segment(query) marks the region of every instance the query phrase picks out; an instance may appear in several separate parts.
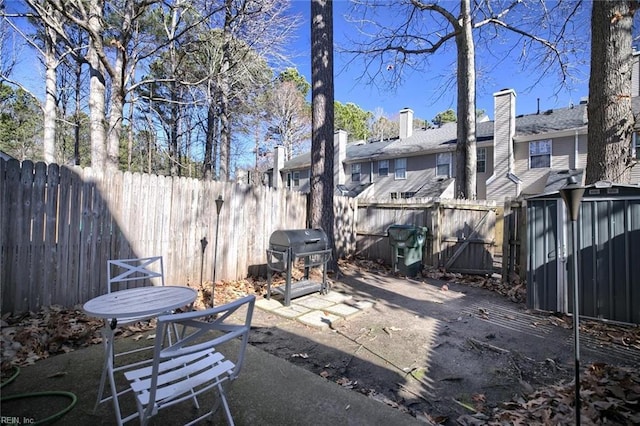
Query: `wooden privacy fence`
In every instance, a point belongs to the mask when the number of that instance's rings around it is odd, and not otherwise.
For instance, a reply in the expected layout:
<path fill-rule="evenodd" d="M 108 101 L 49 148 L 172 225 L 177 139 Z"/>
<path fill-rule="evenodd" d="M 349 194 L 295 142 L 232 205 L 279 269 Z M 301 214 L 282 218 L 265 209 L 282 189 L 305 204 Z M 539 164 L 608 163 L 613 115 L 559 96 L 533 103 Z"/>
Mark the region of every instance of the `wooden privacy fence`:
<path fill-rule="evenodd" d="M 423 260 L 426 265 L 440 267 L 454 272 L 488 274 L 494 273 L 493 256 L 496 243 L 496 203 L 489 201 L 476 201 L 429 199 L 417 199 L 415 200 L 400 200 L 384 203 L 359 201 L 357 208 L 357 254 L 368 259 L 380 259 L 387 263 L 391 263 L 392 252 L 387 233 L 387 229 L 392 225 L 411 225 L 429 228 L 424 248 Z"/>
<path fill-rule="evenodd" d="M 106 292 L 106 263 L 107 259 L 163 255 L 166 283 L 195 286 L 212 281 L 215 270 L 217 281 L 243 279 L 250 275 L 263 275 L 266 270 L 266 250 L 271 233 L 278 229 L 308 228 L 307 196 L 299 192 L 233 183 L 207 182 L 194 179 L 117 172 L 106 175 L 98 174 L 91 169 L 2 160 L 0 166 L 0 283 L 3 311 L 20 312 L 54 304 L 72 306 Z M 425 226 L 429 229 L 424 248 L 424 264 L 453 271 L 486 274 L 493 273 L 493 254 L 503 248 L 508 264 L 503 276 L 513 272 L 523 246 L 517 223 L 522 223 L 513 212 L 522 210 L 505 204 L 505 246 L 502 245 L 500 229 L 496 229 L 496 203 L 433 199 L 405 200 L 383 203 L 334 197 L 336 256 L 345 257 L 355 254 L 391 264 L 391 249 L 386 231 L 392 224 Z M 224 199 L 220 215 L 216 214 L 215 198 Z"/>
<path fill-rule="evenodd" d="M 56 304 L 71 306 L 106 292 L 106 260 L 111 259 L 160 255 L 164 257 L 165 283 L 196 286 L 213 279 L 214 268 L 217 281 L 239 279 L 264 271 L 269 237 L 274 230 L 307 227 L 307 195 L 292 191 L 232 183 L 206 182 L 194 179 L 117 172 L 103 176 L 88 168 L 73 168 L 51 164 L 0 160 L 0 285 L 2 293 L 2 310 L 18 312 Z M 335 204 L 337 249 L 340 255 L 348 255 L 355 248 L 353 209 L 354 201 L 337 196 Z M 224 199 L 220 215 L 216 214 L 215 198 Z"/>
<path fill-rule="evenodd" d="M 526 261 L 527 257 L 527 207 L 526 200 L 522 199 L 516 200 L 506 200 L 504 204 L 503 221 L 504 234 L 502 239 L 503 243 L 502 250 L 502 269 L 501 274 L 503 282 L 515 282 L 516 280 L 525 281 L 527 269 Z"/>

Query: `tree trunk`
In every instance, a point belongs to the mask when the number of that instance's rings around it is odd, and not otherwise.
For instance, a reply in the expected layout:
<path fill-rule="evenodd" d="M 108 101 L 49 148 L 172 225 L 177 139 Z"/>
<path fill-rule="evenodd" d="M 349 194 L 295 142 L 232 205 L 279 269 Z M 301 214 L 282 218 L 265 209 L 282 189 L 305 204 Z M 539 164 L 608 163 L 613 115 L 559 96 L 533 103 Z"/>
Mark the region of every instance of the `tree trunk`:
<path fill-rule="evenodd" d="M 460 26 L 456 35 L 457 53 L 457 88 L 457 134 L 456 157 L 456 198 L 476 200 L 476 185 L 476 141 L 475 88 L 476 84 L 475 73 L 474 45 L 471 22 L 470 0 L 461 0 L 461 8 L 459 22 Z"/>
<path fill-rule="evenodd" d="M 81 119 L 81 98 L 82 76 L 82 62 L 78 60 L 75 63 L 75 102 L 74 125 L 74 165 L 81 165 L 80 156 L 80 131 L 82 122 Z"/>
<path fill-rule="evenodd" d="M 215 122 L 217 119 L 215 112 L 215 101 L 212 96 L 207 111 L 207 122 L 205 146 L 205 150 L 203 168 L 203 176 L 205 180 L 213 180 L 214 176 L 213 169 L 213 160 L 214 154 L 213 150 L 215 135 Z"/>
<path fill-rule="evenodd" d="M 310 197 L 310 212 L 311 226 L 315 228 L 319 227 L 325 231 L 334 254 L 328 268 L 330 270 L 337 270 L 337 263 L 334 239 L 334 205 L 333 201 L 334 183 L 334 173 L 333 169 L 334 157 L 333 137 L 334 129 L 334 94 L 333 71 L 333 19 L 332 0 L 311 0 L 311 23 L 312 87 L 312 135 Z"/>
<path fill-rule="evenodd" d="M 229 92 L 230 90 L 229 77 L 231 58 L 231 24 L 232 16 L 231 12 L 232 4 L 232 0 L 226 0 L 225 19 L 223 34 L 224 34 L 223 51 L 223 57 L 220 75 L 220 150 L 219 177 L 221 181 L 229 181 L 229 170 L 230 160 L 229 156 L 230 150 L 229 102 Z"/>
<path fill-rule="evenodd" d="M 179 176 L 180 171 L 179 168 L 179 146 L 178 142 L 179 136 L 179 115 L 180 113 L 178 103 L 178 84 L 173 80 L 170 84 L 171 88 L 171 103 L 170 110 L 171 117 L 169 133 L 169 150 L 170 172 L 170 176 Z M 173 76 L 177 75 L 174 71 Z"/>
<path fill-rule="evenodd" d="M 135 116 L 133 103 L 129 109 L 129 116 L 128 121 L 129 123 L 127 135 L 127 170 L 131 171 L 132 162 L 133 156 L 134 130 L 134 124 Z"/>
<path fill-rule="evenodd" d="M 107 139 L 107 161 L 106 166 L 108 170 L 114 171 L 118 170 L 119 162 L 119 151 L 120 139 L 122 131 L 122 126 L 125 96 L 124 83 L 125 52 L 118 49 L 114 75 L 111 78 L 111 93 L 109 109 L 109 131 Z"/>
<path fill-rule="evenodd" d="M 630 2 L 618 0 L 593 1 L 591 24 L 591 64 L 589 86 L 588 121 L 588 151 L 585 183 L 590 184 L 603 180 L 619 183 L 630 183 L 631 146 L 634 118 L 631 107 L 632 32 L 633 12 L 630 8 Z"/>
<path fill-rule="evenodd" d="M 46 72 L 45 76 L 46 80 L 45 85 L 46 89 L 44 111 L 44 118 L 43 122 L 44 126 L 43 142 L 44 152 L 44 161 L 47 163 L 56 163 L 55 147 L 56 125 L 57 113 L 56 108 L 57 84 L 57 76 L 56 69 L 58 63 L 56 57 L 55 48 L 57 37 L 56 33 L 51 28 L 45 27 L 46 34 L 45 39 L 45 56 Z"/>
<path fill-rule="evenodd" d="M 89 97 L 90 121 L 91 147 L 91 167 L 95 170 L 100 171 L 104 170 L 106 155 L 105 113 L 105 81 L 101 63 L 98 58 L 92 43 L 90 42 L 87 55 L 90 68 L 90 88 Z"/>

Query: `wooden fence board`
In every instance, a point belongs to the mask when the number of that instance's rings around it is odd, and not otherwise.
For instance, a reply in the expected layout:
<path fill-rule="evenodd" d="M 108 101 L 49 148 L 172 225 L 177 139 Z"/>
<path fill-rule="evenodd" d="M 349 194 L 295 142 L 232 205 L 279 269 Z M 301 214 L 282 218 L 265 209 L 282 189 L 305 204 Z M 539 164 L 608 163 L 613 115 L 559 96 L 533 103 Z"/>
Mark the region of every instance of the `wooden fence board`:
<path fill-rule="evenodd" d="M 31 234 L 30 229 L 31 207 L 31 195 L 33 180 L 33 170 L 34 166 L 32 162 L 28 162 L 23 165 L 20 177 L 20 185 L 18 195 L 18 201 L 17 210 L 14 216 L 16 222 L 16 229 L 22 237 L 17 242 L 19 259 L 24 259 L 24 263 L 19 262 L 16 269 L 16 279 L 18 284 L 16 290 L 16 303 L 23 305 L 27 304 L 29 296 L 30 284 L 32 268 L 31 267 L 33 259 L 31 250 Z"/>
<path fill-rule="evenodd" d="M 3 269 L 5 277 L 2 281 L 3 287 L 2 291 L 4 303 L 19 304 L 18 291 L 17 287 L 19 284 L 20 257 L 19 238 L 20 234 L 19 225 L 19 220 L 17 216 L 20 212 L 21 187 L 20 182 L 20 178 L 21 172 L 20 165 L 17 161 L 13 160 L 7 163 L 5 192 L 8 201 L 5 205 L 8 211 L 4 215 L 7 219 L 4 221 L 5 227 L 2 232 L 5 249 L 2 250 L 4 254 L 3 265 Z"/>
<path fill-rule="evenodd" d="M 45 252 L 44 242 L 45 214 L 45 192 L 47 177 L 47 167 L 45 163 L 35 163 L 33 182 L 31 196 L 31 213 L 30 221 L 31 234 L 30 243 L 33 259 L 31 263 L 31 271 L 29 295 L 37 294 L 37 304 L 51 304 L 50 295 L 50 283 L 44 273 L 45 257 L 50 254 Z"/>
<path fill-rule="evenodd" d="M 50 164 L 47 171 L 46 197 L 45 216 L 44 251 L 45 251 L 45 260 L 44 275 L 47 281 L 48 289 L 47 297 L 43 301 L 44 306 L 52 305 L 57 287 L 59 283 L 58 278 L 58 253 L 56 220 L 59 206 L 59 166 L 56 164 Z"/>
<path fill-rule="evenodd" d="M 9 227 L 8 221 L 9 213 L 9 192 L 6 179 L 0 179 L 0 206 L 8 206 L 4 208 L 0 208 L 0 271 L 6 271 L 9 267 L 7 260 L 9 251 L 11 250 L 8 245 L 8 236 L 2 231 Z M 10 296 L 8 293 L 10 290 L 8 285 L 5 285 L 6 278 L 0 272 L 0 299 L 4 300 Z M 5 161 L 0 161 L 0 176 L 6 176 L 9 162 Z"/>

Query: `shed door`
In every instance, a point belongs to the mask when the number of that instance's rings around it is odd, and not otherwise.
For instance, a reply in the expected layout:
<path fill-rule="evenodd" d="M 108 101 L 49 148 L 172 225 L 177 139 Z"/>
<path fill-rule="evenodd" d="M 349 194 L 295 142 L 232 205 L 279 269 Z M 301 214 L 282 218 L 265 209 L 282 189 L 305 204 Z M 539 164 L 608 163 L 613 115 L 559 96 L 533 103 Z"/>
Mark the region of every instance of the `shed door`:
<path fill-rule="evenodd" d="M 640 200 L 636 199 L 627 200 L 621 199 L 591 199 L 582 202 L 579 220 L 579 279 L 580 315 L 632 323 L 640 323 L 640 260 Z M 569 306 L 573 311 L 573 302 Z"/>

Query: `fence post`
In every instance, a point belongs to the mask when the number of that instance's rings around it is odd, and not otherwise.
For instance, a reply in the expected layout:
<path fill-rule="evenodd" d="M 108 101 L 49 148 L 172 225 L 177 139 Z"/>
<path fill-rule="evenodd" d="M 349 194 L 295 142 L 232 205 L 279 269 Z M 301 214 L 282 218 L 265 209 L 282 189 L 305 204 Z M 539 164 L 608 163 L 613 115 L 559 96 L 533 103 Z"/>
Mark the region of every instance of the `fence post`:
<path fill-rule="evenodd" d="M 502 268 L 501 266 L 502 283 L 509 283 L 509 275 L 511 271 L 511 255 L 512 251 L 511 248 L 512 231 L 513 227 L 512 224 L 513 220 L 512 201 L 509 197 L 504 201 L 503 218 L 503 231 L 502 254 Z"/>
<path fill-rule="evenodd" d="M 434 258 L 437 259 L 436 268 L 442 266 L 442 237 L 441 233 L 442 215 L 441 211 L 442 207 L 440 200 L 436 200 L 434 203 L 434 241 L 433 248 L 435 252 L 434 254 Z"/>
<path fill-rule="evenodd" d="M 528 257 L 527 248 L 527 203 L 525 199 L 522 199 L 518 205 L 518 235 L 519 249 L 517 253 L 516 263 L 518 266 L 518 272 L 521 282 L 526 281 L 526 273 L 528 268 L 527 261 Z"/>

